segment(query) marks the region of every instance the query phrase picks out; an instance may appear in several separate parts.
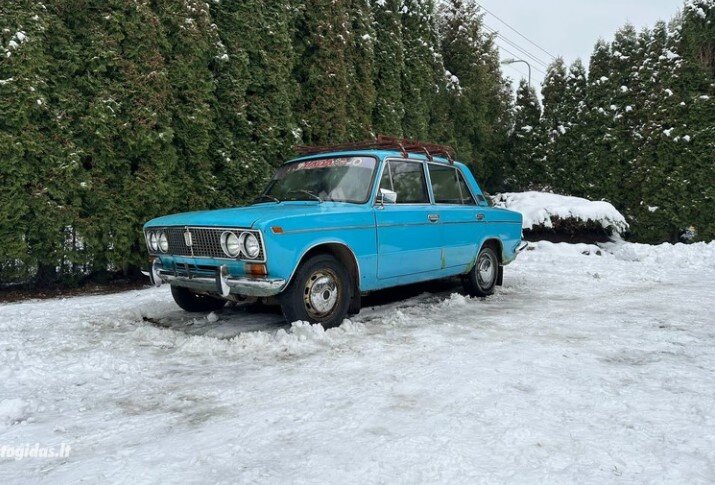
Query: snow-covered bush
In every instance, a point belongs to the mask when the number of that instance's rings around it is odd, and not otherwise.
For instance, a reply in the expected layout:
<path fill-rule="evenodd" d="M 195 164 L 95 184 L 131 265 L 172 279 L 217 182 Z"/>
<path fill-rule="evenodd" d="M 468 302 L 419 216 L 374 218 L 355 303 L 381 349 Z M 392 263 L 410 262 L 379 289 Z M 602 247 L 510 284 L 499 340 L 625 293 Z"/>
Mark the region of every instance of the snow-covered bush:
<path fill-rule="evenodd" d="M 492 199 L 494 205 L 519 212 L 523 215 L 523 226 L 525 237 L 529 239 L 543 239 L 555 241 L 589 242 L 602 241 L 625 234 L 629 227 L 623 215 L 610 203 L 603 201 L 592 201 L 582 198 L 535 191 L 497 194 Z"/>

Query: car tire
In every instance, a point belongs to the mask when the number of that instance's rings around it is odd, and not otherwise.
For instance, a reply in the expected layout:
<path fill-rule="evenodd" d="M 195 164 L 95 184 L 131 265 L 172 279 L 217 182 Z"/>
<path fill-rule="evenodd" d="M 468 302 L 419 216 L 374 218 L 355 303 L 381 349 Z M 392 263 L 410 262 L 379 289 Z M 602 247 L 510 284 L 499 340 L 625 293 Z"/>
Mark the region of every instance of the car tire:
<path fill-rule="evenodd" d="M 219 310 L 225 306 L 226 300 L 206 295 L 196 293 L 186 288 L 171 285 L 171 290 L 172 296 L 179 307 L 188 312 L 207 312 Z"/>
<path fill-rule="evenodd" d="M 342 264 L 332 256 L 327 254 L 320 254 L 310 258 L 299 267 L 287 289 L 281 295 L 281 308 L 287 322 L 304 321 L 314 324 L 320 324 L 326 329 L 340 325 L 346 316 L 350 305 L 351 283 L 348 272 Z"/>
<path fill-rule="evenodd" d="M 463 280 L 465 289 L 470 296 L 485 297 L 493 294 L 499 277 L 499 261 L 496 253 L 492 247 L 487 246 L 482 248 L 479 253 L 475 264 Z"/>

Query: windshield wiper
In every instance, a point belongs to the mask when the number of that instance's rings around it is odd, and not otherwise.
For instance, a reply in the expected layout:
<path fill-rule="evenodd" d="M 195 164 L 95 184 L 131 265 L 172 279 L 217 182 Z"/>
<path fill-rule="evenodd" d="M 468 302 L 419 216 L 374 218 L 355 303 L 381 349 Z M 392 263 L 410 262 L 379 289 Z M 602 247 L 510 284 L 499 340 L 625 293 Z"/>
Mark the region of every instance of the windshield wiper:
<path fill-rule="evenodd" d="M 279 203 L 281 202 L 281 200 L 271 195 L 266 194 L 262 194 L 253 199 L 253 202 L 257 202 L 261 200 L 266 199 Z"/>
<path fill-rule="evenodd" d="M 307 195 L 313 198 L 322 204 L 323 200 L 319 195 L 318 195 L 307 190 L 292 190 L 287 193 L 299 193 Z"/>

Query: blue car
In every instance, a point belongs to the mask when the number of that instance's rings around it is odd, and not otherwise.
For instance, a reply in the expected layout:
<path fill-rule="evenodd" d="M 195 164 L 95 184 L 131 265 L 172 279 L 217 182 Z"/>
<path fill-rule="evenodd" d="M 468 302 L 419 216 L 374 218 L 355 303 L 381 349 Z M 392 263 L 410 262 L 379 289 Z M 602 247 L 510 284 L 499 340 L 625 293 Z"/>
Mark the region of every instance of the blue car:
<path fill-rule="evenodd" d="M 250 206 L 170 215 L 150 220 L 143 228 L 153 264 L 148 274 L 154 284 L 169 283 L 176 303 L 187 312 L 204 312 L 220 309 L 227 302 L 254 299 L 277 299 L 288 322 L 307 321 L 329 327 L 339 325 L 347 315 L 360 312 L 361 295 L 377 290 L 460 275 L 469 295 L 488 297 L 501 282 L 504 266 L 512 262 L 523 248 L 521 213 L 491 207 L 468 168 L 450 158 L 400 149 L 358 149 L 315 153 L 286 162 L 277 172 L 264 191 Z"/>

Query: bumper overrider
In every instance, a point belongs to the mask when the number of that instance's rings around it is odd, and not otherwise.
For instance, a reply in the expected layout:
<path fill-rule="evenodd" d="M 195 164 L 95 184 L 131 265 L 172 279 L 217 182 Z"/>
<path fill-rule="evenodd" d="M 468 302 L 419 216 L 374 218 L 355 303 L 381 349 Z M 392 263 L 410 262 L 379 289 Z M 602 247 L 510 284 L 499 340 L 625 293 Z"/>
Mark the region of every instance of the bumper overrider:
<path fill-rule="evenodd" d="M 258 278 L 254 277 L 233 277 L 229 275 L 227 267 L 223 265 L 211 270 L 193 268 L 189 265 L 175 265 L 171 268 L 162 268 L 161 261 L 157 258 L 153 262 L 150 270 L 141 272 L 149 277 L 153 285 L 160 286 L 164 283 L 191 289 L 198 292 L 204 292 L 217 294 L 227 298 L 231 293 L 244 296 L 265 297 L 277 295 L 283 290 L 287 282 L 283 279 Z"/>

